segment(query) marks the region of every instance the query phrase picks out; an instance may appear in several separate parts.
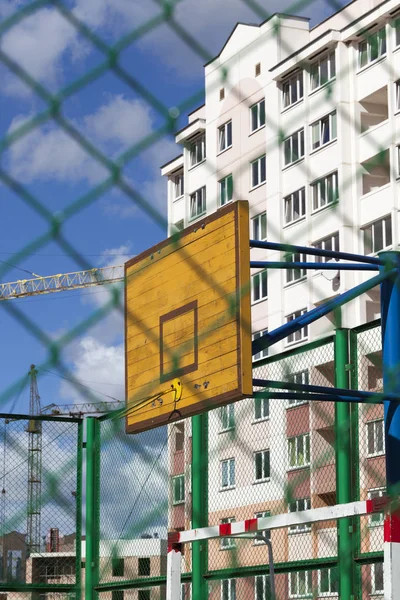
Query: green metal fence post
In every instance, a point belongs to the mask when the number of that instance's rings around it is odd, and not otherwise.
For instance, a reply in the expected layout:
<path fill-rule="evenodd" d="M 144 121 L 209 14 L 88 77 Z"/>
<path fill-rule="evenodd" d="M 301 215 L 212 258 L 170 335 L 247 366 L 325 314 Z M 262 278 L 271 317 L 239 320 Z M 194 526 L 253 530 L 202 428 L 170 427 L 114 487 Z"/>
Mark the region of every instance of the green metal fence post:
<path fill-rule="evenodd" d="M 81 575 L 82 553 L 82 512 L 83 508 L 82 501 L 82 471 L 83 463 L 82 459 L 83 451 L 83 426 L 84 422 L 81 420 L 77 425 L 77 462 L 76 485 L 75 503 L 76 517 L 76 540 L 75 549 L 76 593 L 76 598 L 79 600 L 82 598 L 82 579 Z"/>
<path fill-rule="evenodd" d="M 336 463 L 336 483 L 337 495 L 336 500 L 337 504 L 351 502 L 353 498 L 352 487 L 352 457 L 351 420 L 350 403 L 335 402 L 335 441 Z M 353 523 L 351 518 L 339 519 L 337 528 L 338 534 L 339 595 L 341 600 L 351 600 L 356 597 L 354 588 L 355 580 L 354 572 L 353 529 Z M 349 338 L 347 329 L 337 329 L 334 346 L 335 370 L 335 387 L 349 388 Z"/>
<path fill-rule="evenodd" d="M 192 483 L 192 528 L 208 526 L 208 413 L 192 417 L 192 467 L 191 471 Z M 207 587 L 207 583 L 204 577 L 207 569 L 207 542 L 196 542 L 192 544 L 192 600 L 205 600 L 208 596 Z"/>
<path fill-rule="evenodd" d="M 86 421 L 86 504 L 85 508 L 86 522 L 86 529 L 85 533 L 86 537 L 85 572 L 85 600 L 95 600 L 96 596 L 95 587 L 98 583 L 99 571 L 99 542 L 98 527 L 99 495 L 98 491 L 99 459 L 99 423 L 97 419 L 93 417 L 89 417 Z"/>

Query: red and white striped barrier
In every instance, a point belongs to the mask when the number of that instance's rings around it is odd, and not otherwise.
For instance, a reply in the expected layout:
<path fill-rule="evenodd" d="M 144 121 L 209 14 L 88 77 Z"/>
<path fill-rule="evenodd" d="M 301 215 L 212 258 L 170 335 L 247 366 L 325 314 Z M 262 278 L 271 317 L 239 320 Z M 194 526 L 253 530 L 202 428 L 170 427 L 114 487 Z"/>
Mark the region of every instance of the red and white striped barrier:
<path fill-rule="evenodd" d="M 391 500 L 387 497 L 379 497 L 372 499 L 296 512 L 287 513 L 268 517 L 253 518 L 238 522 L 225 523 L 214 526 L 177 532 L 168 532 L 168 550 L 167 581 L 174 582 L 174 585 L 167 586 L 167 600 L 176 600 L 180 598 L 180 583 L 181 545 L 187 543 L 218 538 L 237 536 L 298 525 L 315 523 L 382 512 L 389 506 Z M 391 561 L 396 560 L 398 574 L 400 578 L 400 543 L 393 549 L 395 539 L 386 539 L 395 537 L 397 542 L 400 542 L 400 518 L 392 516 L 385 519 L 385 564 L 386 566 L 386 553 L 390 552 Z M 387 597 L 385 588 L 385 600 L 400 600 L 400 587 L 396 588 L 396 583 L 391 579 L 391 588 L 399 593 Z M 177 576 L 177 567 L 179 561 L 179 573 Z M 385 569 L 385 575 L 391 569 Z M 387 542 L 391 548 L 386 549 Z M 389 525 L 386 524 L 387 519 L 389 519 Z"/>
<path fill-rule="evenodd" d="M 398 600 L 400 597 L 400 515 L 397 511 L 396 515 L 388 513 L 385 517 L 384 524 L 384 600 Z"/>

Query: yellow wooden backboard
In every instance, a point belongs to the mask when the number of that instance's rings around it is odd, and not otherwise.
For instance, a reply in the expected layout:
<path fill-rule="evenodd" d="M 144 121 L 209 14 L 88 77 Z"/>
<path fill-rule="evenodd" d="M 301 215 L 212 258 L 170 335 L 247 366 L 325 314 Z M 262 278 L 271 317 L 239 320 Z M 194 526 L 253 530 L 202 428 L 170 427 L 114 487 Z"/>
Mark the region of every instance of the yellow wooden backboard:
<path fill-rule="evenodd" d="M 228 403 L 241 399 L 252 394 L 252 365 L 250 311 L 250 263 L 248 202 L 240 201 L 228 205 L 190 226 L 181 233 L 166 240 L 125 263 L 125 341 L 127 413 L 126 428 L 129 433 L 142 431 Z"/>

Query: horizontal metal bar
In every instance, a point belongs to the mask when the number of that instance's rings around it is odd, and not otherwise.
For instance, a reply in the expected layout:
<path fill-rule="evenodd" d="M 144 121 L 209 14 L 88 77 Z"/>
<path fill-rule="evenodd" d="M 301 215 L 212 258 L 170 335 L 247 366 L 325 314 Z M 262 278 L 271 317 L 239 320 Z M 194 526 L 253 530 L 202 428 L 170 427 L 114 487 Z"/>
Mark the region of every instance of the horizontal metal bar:
<path fill-rule="evenodd" d="M 292 572 L 335 567 L 337 564 L 337 557 L 322 557 L 324 558 L 308 559 L 300 561 L 296 561 L 280 563 L 276 563 L 274 566 L 274 570 L 275 574 L 288 573 Z M 225 569 L 211 570 L 205 573 L 204 577 L 209 580 L 218 580 L 230 578 L 236 578 L 253 576 L 268 573 L 269 569 L 267 564 L 258 564 L 260 565 L 246 566 L 238 566 Z"/>
<path fill-rule="evenodd" d="M 99 592 L 103 592 L 121 589 L 147 588 L 152 586 L 157 587 L 166 584 L 166 576 L 153 576 L 139 579 L 139 578 L 128 580 L 122 580 L 114 582 L 109 582 L 97 584 L 94 589 Z"/>
<path fill-rule="evenodd" d="M 302 269 L 329 270 L 343 270 L 348 271 L 352 270 L 369 271 L 379 271 L 379 266 L 375 265 L 355 263 L 345 263 L 341 262 L 333 263 L 307 262 L 285 262 L 251 261 L 250 264 L 250 268 L 277 269 L 291 269 L 295 268 Z"/>
<path fill-rule="evenodd" d="M 77 417 L 71 417 L 67 416 L 65 417 L 61 416 L 47 415 L 30 415 L 20 414 L 0 413 L 0 419 L 8 419 L 11 421 L 26 420 L 43 421 L 66 422 L 70 423 L 73 422 L 80 423 L 84 419 Z"/>
<path fill-rule="evenodd" d="M 324 402 L 337 402 L 354 403 L 377 404 L 383 404 L 383 400 L 377 399 L 359 399 L 352 396 L 339 395 L 335 396 L 320 393 L 292 392 L 288 391 L 286 392 L 264 391 L 253 392 L 252 398 L 263 398 L 281 400 L 301 400 L 305 402 L 315 401 Z"/>
<path fill-rule="evenodd" d="M 73 584 L 72 585 L 64 584 L 33 584 L 17 582 L 15 583 L 4 583 L 0 584 L 0 593 L 8 591 L 13 592 L 41 592 L 58 593 L 62 592 L 67 593 L 76 593 L 79 591 L 79 587 Z"/>
<path fill-rule="evenodd" d="M 252 342 L 252 355 L 256 354 L 270 346 L 284 339 L 289 335 L 298 331 L 343 305 L 378 285 L 383 281 L 396 273 L 396 268 L 379 274 L 353 288 L 322 304 L 291 321 L 286 323 Z"/>
<path fill-rule="evenodd" d="M 338 395 L 344 395 L 364 399 L 369 399 L 373 398 L 382 401 L 387 399 L 399 402 L 400 398 L 398 395 L 392 394 L 385 394 L 377 392 L 372 392 L 357 390 L 351 390 L 343 388 L 339 388 L 295 383 L 272 380 L 255 379 L 253 381 L 253 385 L 257 387 L 261 387 L 279 389 L 285 389 L 302 392 L 321 393 L 335 396 Z"/>
<path fill-rule="evenodd" d="M 295 252 L 308 254 L 314 256 L 319 256 L 347 260 L 351 260 L 357 262 L 366 263 L 383 266 L 385 263 L 380 259 L 376 257 L 364 256 L 356 254 L 326 250 L 319 249 L 311 247 L 292 245 L 266 241 L 250 240 L 250 247 L 253 248 L 276 250 L 284 252 Z"/>
<path fill-rule="evenodd" d="M 273 364 L 284 359 L 295 356 L 299 354 L 303 354 L 314 349 L 333 343 L 334 339 L 334 334 L 330 334 L 323 338 L 310 342 L 305 343 L 300 346 L 296 346 L 283 351 L 277 354 L 273 354 L 263 359 L 257 360 L 257 362 L 253 364 L 253 370 L 258 369 L 263 366 Z"/>

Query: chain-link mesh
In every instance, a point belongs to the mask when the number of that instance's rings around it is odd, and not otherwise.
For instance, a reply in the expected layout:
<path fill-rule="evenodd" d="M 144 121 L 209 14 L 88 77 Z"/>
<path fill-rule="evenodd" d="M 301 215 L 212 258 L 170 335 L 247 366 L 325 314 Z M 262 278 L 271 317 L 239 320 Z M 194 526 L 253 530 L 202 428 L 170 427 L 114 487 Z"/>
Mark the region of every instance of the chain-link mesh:
<path fill-rule="evenodd" d="M 23 590 L 26 585 L 43 589 L 42 594 L 55 587 L 49 594 L 56 599 L 80 593 L 81 575 L 81 519 L 82 501 L 81 486 L 82 468 L 81 464 L 82 422 L 78 420 L 32 418 L 9 415 L 0 419 L 2 446 L 1 488 L 1 552 L 0 556 L 1 576 L 0 588 L 19 588 L 18 595 L 24 596 Z M 64 587 L 64 596 L 57 588 Z"/>
<path fill-rule="evenodd" d="M 358 474 L 359 495 L 360 499 L 369 499 L 386 495 L 386 490 L 385 441 L 382 405 L 367 405 L 359 405 L 358 412 L 358 448 L 359 462 L 357 466 Z M 382 349 L 381 329 L 379 325 L 375 325 L 353 332 L 354 347 L 353 352 L 353 387 L 363 390 L 378 392 L 383 392 Z M 360 529 L 361 545 L 360 549 L 361 553 L 378 552 L 383 551 L 383 514 L 382 513 L 360 519 Z"/>
<path fill-rule="evenodd" d="M 346 62 L 334 34 L 327 54 L 293 62 L 294 71 L 278 79 L 284 108 L 278 122 L 270 115 L 261 85 L 245 90 L 235 85 L 235 66 L 228 61 L 207 81 L 207 99 L 218 93 L 220 103 L 228 94 L 248 132 L 249 110 L 254 146 L 234 167 L 205 155 L 206 140 L 184 140 L 184 153 L 193 166 L 204 162 L 203 178 L 215 176 L 218 186 L 201 193 L 204 179 L 199 178 L 198 189 L 185 190 L 186 199 L 174 202 L 167 220 L 151 195 L 133 183 L 133 170 L 143 168 L 147 152 L 181 125 L 179 116 L 204 97 L 195 92 L 173 106 L 144 82 L 123 54 L 150 34 L 167 25 L 183 48 L 206 61 L 214 59 L 204 43 L 197 40 L 176 1 L 155 0 L 154 13 L 113 43 L 99 35 L 86 13 L 61 0 L 38 0 L 0 9 L 1 62 L 13 85 L 22 86 L 40 100 L 27 119 L 13 114 L 12 126 L 2 130 L 0 180 L 29 213 L 42 220 L 42 228 L 27 238 L 0 268 L 2 279 L 27 257 L 54 243 L 81 269 L 94 268 L 70 231 L 90 226 L 103 196 L 111 191 L 127 198 L 128 208 L 139 208 L 147 220 L 175 234 L 176 249 L 180 247 L 180 230 L 212 208 L 249 195 L 248 169 L 251 177 L 251 230 L 254 237 L 302 243 L 325 249 L 349 248 L 370 254 L 395 246 L 397 231 L 392 225 L 393 202 L 386 202 L 382 192 L 391 184 L 395 187 L 397 149 L 388 120 L 399 109 L 400 87 L 386 58 L 400 45 L 400 28 L 393 2 L 384 25 L 372 31 L 362 25 L 345 41 L 353 56 Z M 208 412 L 208 524 L 212 524 L 333 505 L 337 502 L 335 402 L 283 401 L 270 389 L 256 388 L 257 396 Z M 98 531 L 98 594 L 108 600 L 165 598 L 167 531 L 191 528 L 192 426 L 189 418 L 139 435 L 128 436 L 119 413 L 99 423 L 95 527 Z M 80 493 L 81 423 L 3 418 L 3 486 L 1 498 L 2 584 L 8 595 L 30 596 L 28 591 L 10 592 L 12 583 L 67 586 L 69 590 L 45 592 L 47 599 L 80 592 L 80 580 L 89 567 L 81 564 Z M 270 532 L 276 566 L 276 599 L 335 596 L 338 592 L 337 522 L 302 525 Z M 79 39 L 101 59 L 95 66 L 80 65 L 63 88 L 50 87 L 8 43 L 13 32 L 43 15 L 47 10 L 64 23 L 73 40 Z M 264 541 L 226 538 L 208 543 L 207 572 L 209 598 L 266 600 L 271 594 Z M 88 311 L 56 338 L 15 303 L 2 302 L 3 311 L 48 352 L 38 372 L 53 368 L 71 383 L 75 395 L 91 402 L 98 396 L 72 373 L 68 346 L 123 308 L 122 287 L 114 287 L 101 307 Z M 110 75 L 155 116 L 151 133 L 134 132 L 116 152 L 111 134 L 98 136 L 90 114 L 80 120 L 74 117 L 70 102 L 85 103 L 78 94 Z M 283 273 L 268 271 L 269 291 L 263 274 L 251 280 L 254 322 L 261 322 L 261 301 L 280 286 L 286 292 L 279 318 L 285 322 L 362 280 L 342 274 L 330 279 L 321 271 L 309 275 L 296 267 Z M 373 498 L 386 492 L 382 405 L 366 404 L 352 411 L 353 454 L 357 450 L 354 498 Z M 256 362 L 254 378 L 332 387 L 336 378 L 332 337 L 322 342 Z M 81 168 L 88 174 L 86 184 L 54 211 L 43 188 L 30 184 L 47 176 L 35 152 L 39 131 L 52 143 L 51 155 L 64 138 L 69 140 L 79 157 L 61 174 L 65 179 Z M 382 591 L 382 514 L 360 518 L 356 557 L 372 553 L 371 563 L 356 567 L 361 598 L 377 597 Z M 378 327 L 353 333 L 352 388 L 382 391 L 382 351 Z M 272 207 L 268 220 L 263 218 L 266 196 L 262 188 L 268 172 L 268 157 L 278 148 L 283 157 L 270 169 L 293 168 L 292 181 L 299 182 L 278 193 L 284 205 L 284 217 Z M 337 138 L 344 147 L 347 129 L 353 128 L 363 145 L 355 163 L 349 156 L 327 172 L 321 163 L 332 163 L 332 144 Z M 273 18 L 265 44 L 279 39 L 279 62 L 299 49 L 292 32 L 285 29 L 283 14 Z M 335 312 L 287 341 L 291 344 L 322 338 L 342 323 Z M 385 214 L 374 211 L 374 222 L 355 223 L 352 200 L 361 195 L 369 205 L 385 207 Z M 225 104 L 217 124 L 218 154 L 228 150 L 237 131 L 224 124 Z M 191 545 L 184 552 L 182 598 L 190 598 Z M 268 23 L 269 9 L 252 0 L 241 0 L 250 15 Z M 312 123 L 303 100 L 305 73 L 308 94 L 324 109 Z M 35 284 L 19 284 L 1 290 L 2 298 L 35 292 Z M 326 145 L 325 158 L 309 169 L 300 159 Z M 258 78 L 264 66 L 255 60 L 254 48 L 243 48 L 240 60 L 250 60 Z M 355 88 L 354 73 L 360 82 L 356 110 L 341 91 Z M 2 404 L 10 401 L 23 379 L 8 384 L 1 392 Z M 353 12 L 345 9 L 334 27 L 341 32 L 354 20 Z M 313 9 L 315 2 L 305 0 L 286 7 L 289 13 Z M 217 290 L 218 285 L 203 266 L 194 262 L 192 267 Z M 377 298 L 374 291 L 365 304 L 367 319 L 376 312 Z M 96 272 L 80 286 L 102 284 L 103 274 Z M 341 9 L 341 3 L 330 0 L 318 3 L 328 11 Z M 25 159 L 28 178 L 14 165 L 17 157 Z M 368 84 L 379 62 L 379 86 Z M 331 227 L 325 228 L 327 210 L 332 212 Z M 303 293 L 304 307 L 295 305 Z M 260 138 L 264 125 L 268 136 Z M 135 319 L 134 309 L 126 318 Z"/>

